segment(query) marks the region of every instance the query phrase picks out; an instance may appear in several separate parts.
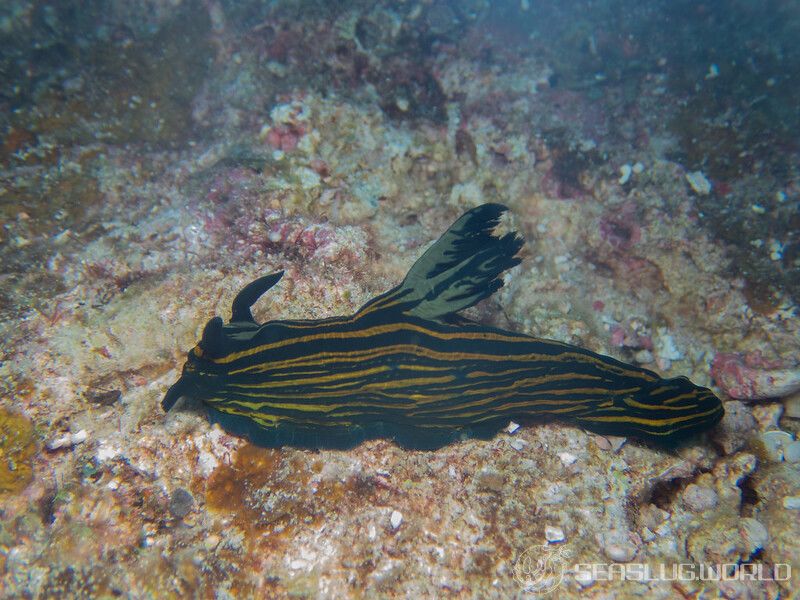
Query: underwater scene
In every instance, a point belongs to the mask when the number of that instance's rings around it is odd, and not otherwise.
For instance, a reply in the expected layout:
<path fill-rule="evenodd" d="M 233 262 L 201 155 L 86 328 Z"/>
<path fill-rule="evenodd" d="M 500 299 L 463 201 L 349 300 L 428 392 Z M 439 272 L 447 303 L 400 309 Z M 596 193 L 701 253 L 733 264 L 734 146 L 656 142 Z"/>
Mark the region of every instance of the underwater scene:
<path fill-rule="evenodd" d="M 138 0 L 3 0 L 0 14 L 0 598 L 508 598 L 789 599 L 800 595 L 800 3 L 792 0 Z"/>

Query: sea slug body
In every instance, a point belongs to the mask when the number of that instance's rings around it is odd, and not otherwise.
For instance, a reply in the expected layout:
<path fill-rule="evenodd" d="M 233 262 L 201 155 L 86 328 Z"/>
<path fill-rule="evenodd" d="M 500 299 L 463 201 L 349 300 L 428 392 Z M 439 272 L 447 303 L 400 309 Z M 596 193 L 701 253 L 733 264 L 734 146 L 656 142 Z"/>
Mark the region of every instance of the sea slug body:
<path fill-rule="evenodd" d="M 651 371 L 572 345 L 490 327 L 463 318 L 457 313 L 488 297 L 502 286 L 502 273 L 522 261 L 517 255 L 524 241 L 514 232 L 495 236 L 494 229 L 506 207 L 487 203 L 465 213 L 418 259 L 400 285 L 369 301 L 353 315 L 317 320 L 279 320 L 256 324 L 249 308 L 283 276 L 278 272 L 249 283 L 234 299 L 229 324 L 216 316 L 207 323 L 200 341 L 189 353 L 180 378 L 166 393 L 161 406 L 168 412 L 182 395 L 197 398 L 207 407 L 209 419 L 261 446 L 351 447 L 368 438 L 387 437 L 408 448 L 434 449 L 465 437 L 491 437 L 510 421 L 527 422 L 551 418 L 573 423 L 595 432 L 669 443 L 714 426 L 724 413 L 721 401 L 708 389 L 694 385 L 685 377 L 665 379 Z"/>

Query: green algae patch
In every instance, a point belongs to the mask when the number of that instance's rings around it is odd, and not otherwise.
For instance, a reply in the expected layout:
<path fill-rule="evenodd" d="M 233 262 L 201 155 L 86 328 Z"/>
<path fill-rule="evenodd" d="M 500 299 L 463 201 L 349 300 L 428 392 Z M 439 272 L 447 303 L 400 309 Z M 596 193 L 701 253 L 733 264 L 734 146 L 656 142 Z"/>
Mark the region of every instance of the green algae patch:
<path fill-rule="evenodd" d="M 0 407 L 0 494 L 19 492 L 27 486 L 32 479 L 32 458 L 35 451 L 35 439 L 33 423 L 21 413 L 12 412 Z"/>

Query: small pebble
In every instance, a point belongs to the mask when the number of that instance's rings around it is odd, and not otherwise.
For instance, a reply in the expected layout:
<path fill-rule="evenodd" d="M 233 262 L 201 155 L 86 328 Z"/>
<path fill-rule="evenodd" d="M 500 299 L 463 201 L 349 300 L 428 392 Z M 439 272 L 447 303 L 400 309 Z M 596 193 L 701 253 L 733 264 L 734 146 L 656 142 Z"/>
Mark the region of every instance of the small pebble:
<path fill-rule="evenodd" d="M 607 557 L 616 562 L 628 562 L 634 558 L 636 551 L 635 547 L 631 544 L 612 544 L 605 545 L 603 549 Z"/>
<path fill-rule="evenodd" d="M 203 543 L 204 547 L 208 551 L 214 550 L 219 544 L 221 541 L 221 537 L 215 534 L 209 534 L 205 539 Z"/>
<path fill-rule="evenodd" d="M 782 260 L 783 256 L 784 249 L 784 245 L 776 240 L 772 240 L 769 246 L 771 260 L 776 261 Z"/>
<path fill-rule="evenodd" d="M 784 400 L 784 414 L 789 417 L 794 418 L 800 418 L 800 394 L 796 394 L 785 399 Z"/>
<path fill-rule="evenodd" d="M 618 436 L 606 436 L 611 446 L 611 450 L 616 453 L 620 450 L 627 440 L 627 438 Z"/>
<path fill-rule="evenodd" d="M 543 490 L 538 499 L 538 503 L 542 505 L 559 505 L 564 503 L 566 496 L 562 486 L 557 483 L 551 483 Z"/>
<path fill-rule="evenodd" d="M 586 570 L 579 570 L 574 576 L 575 581 L 582 587 L 580 588 L 586 588 L 591 586 L 595 583 L 595 579 L 592 575 L 592 571 L 588 569 Z"/>
<path fill-rule="evenodd" d="M 511 421 L 505 429 L 506 433 L 512 434 L 519 429 L 520 425 L 512 421 Z"/>
<path fill-rule="evenodd" d="M 685 177 L 691 188 L 697 195 L 707 195 L 711 192 L 712 186 L 711 184 L 702 172 L 698 171 L 687 172 Z"/>
<path fill-rule="evenodd" d="M 726 455 L 730 455 L 743 448 L 747 443 L 747 439 L 753 434 L 757 424 L 750 408 L 741 401 L 735 400 L 725 402 L 725 414 L 717 429 L 716 436 Z"/>
<path fill-rule="evenodd" d="M 765 526 L 754 518 L 744 518 L 740 520 L 739 531 L 744 541 L 747 545 L 747 550 L 751 553 L 764 548 L 769 541 L 769 534 Z"/>
<path fill-rule="evenodd" d="M 793 463 L 800 462 L 800 441 L 795 441 L 785 447 L 784 454 L 784 460 Z"/>
<path fill-rule="evenodd" d="M 755 405 L 751 407 L 753 416 L 758 423 L 760 430 L 765 431 L 779 428 L 780 419 L 784 411 L 783 405 L 779 403 L 768 403 Z"/>
<path fill-rule="evenodd" d="M 760 436 L 765 450 L 770 459 L 776 462 L 781 462 L 784 458 L 785 449 L 793 442 L 793 438 L 791 434 L 787 432 L 779 430 L 763 432 Z"/>
<path fill-rule="evenodd" d="M 626 531 L 612 530 L 603 535 L 602 540 L 602 548 L 605 555 L 614 562 L 629 562 L 635 557 L 637 550 L 636 546 L 631 541 Z"/>
<path fill-rule="evenodd" d="M 718 494 L 711 488 L 694 484 L 689 484 L 683 492 L 683 501 L 687 508 L 693 512 L 702 512 L 714 508 L 718 502 Z"/>
<path fill-rule="evenodd" d="M 620 176 L 617 182 L 621 185 L 626 184 L 630 179 L 633 170 L 630 164 L 624 164 L 619 168 Z"/>
<path fill-rule="evenodd" d="M 396 510 L 393 510 L 390 517 L 390 522 L 392 529 L 398 529 L 401 524 L 403 520 L 403 514 Z"/>
<path fill-rule="evenodd" d="M 784 508 L 791 510 L 800 510 L 800 496 L 785 496 L 782 503 Z"/>
<path fill-rule="evenodd" d="M 577 457 L 569 452 L 559 452 L 558 456 L 562 463 L 565 467 L 569 466 L 573 464 L 577 461 Z"/>
<path fill-rule="evenodd" d="M 602 450 L 611 450 L 612 447 L 610 442 L 606 437 L 599 435 L 593 435 L 592 438 L 596 445 Z"/>
<path fill-rule="evenodd" d="M 169 505 L 169 512 L 174 518 L 181 519 L 187 515 L 192 509 L 194 505 L 194 498 L 190 492 L 183 488 L 178 488 L 171 494 Z"/>
<path fill-rule="evenodd" d="M 683 352 L 680 351 L 677 346 L 673 336 L 666 327 L 659 327 L 657 330 L 657 334 L 655 340 L 655 351 L 659 358 L 671 361 L 683 359 Z"/>
<path fill-rule="evenodd" d="M 69 433 L 48 442 L 46 446 L 48 450 L 52 451 L 64 448 L 69 448 L 82 443 L 88 438 L 88 434 L 86 430 L 81 430 L 76 433 Z"/>
<path fill-rule="evenodd" d="M 545 528 L 545 537 L 548 542 L 553 543 L 560 542 L 565 540 L 565 535 L 563 529 L 559 527 L 547 526 Z"/>
<path fill-rule="evenodd" d="M 516 438 L 509 441 L 509 445 L 514 449 L 518 451 L 522 451 L 527 443 L 523 440 L 519 439 L 516 439 Z"/>
<path fill-rule="evenodd" d="M 655 539 L 656 537 L 652 530 L 647 527 L 643 527 L 640 536 L 644 542 L 649 542 Z"/>
<path fill-rule="evenodd" d="M 672 535 L 672 528 L 669 522 L 665 521 L 660 525 L 656 528 L 655 533 L 660 537 L 666 537 Z"/>

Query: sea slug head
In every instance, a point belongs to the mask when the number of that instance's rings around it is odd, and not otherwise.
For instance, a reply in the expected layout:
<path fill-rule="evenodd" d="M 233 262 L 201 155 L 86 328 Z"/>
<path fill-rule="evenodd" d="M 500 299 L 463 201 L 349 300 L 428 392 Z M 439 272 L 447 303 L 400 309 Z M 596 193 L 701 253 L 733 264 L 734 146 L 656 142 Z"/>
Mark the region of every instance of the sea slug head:
<path fill-rule="evenodd" d="M 694 404 L 698 412 L 705 412 L 711 410 L 722 409 L 722 401 L 709 389 L 692 383 L 685 375 L 673 378 L 663 380 L 659 383 L 668 390 L 673 395 L 672 402 L 678 406 Z"/>
<path fill-rule="evenodd" d="M 189 353 L 180 378 L 170 387 L 161 403 L 164 410 L 169 411 L 183 395 L 202 399 L 204 395 L 208 397 L 217 390 L 228 370 L 226 361 L 218 360 L 234 352 L 246 349 L 262 327 L 254 321 L 251 311 L 252 305 L 282 278 L 283 270 L 259 278 L 246 285 L 235 297 L 232 304 L 230 322 L 226 325 L 218 315 L 207 322 L 200 341 Z"/>
<path fill-rule="evenodd" d="M 187 359 L 184 365 L 181 376 L 176 383 L 171 386 L 162 401 L 162 408 L 168 412 L 182 396 L 198 397 L 201 390 L 214 389 L 214 383 L 225 374 L 225 367 L 218 364 L 213 360 L 226 355 L 230 344 L 221 317 L 214 317 L 205 326 L 202 337 L 199 343 L 187 353 Z"/>
<path fill-rule="evenodd" d="M 692 434 L 707 430 L 714 426 L 724 416 L 724 409 L 721 400 L 708 388 L 696 385 L 683 376 L 674 378 L 657 380 L 641 388 L 628 402 L 630 407 L 638 416 L 647 421 L 644 425 L 645 432 L 653 435 L 653 439 L 661 438 L 666 442 L 686 437 Z"/>

